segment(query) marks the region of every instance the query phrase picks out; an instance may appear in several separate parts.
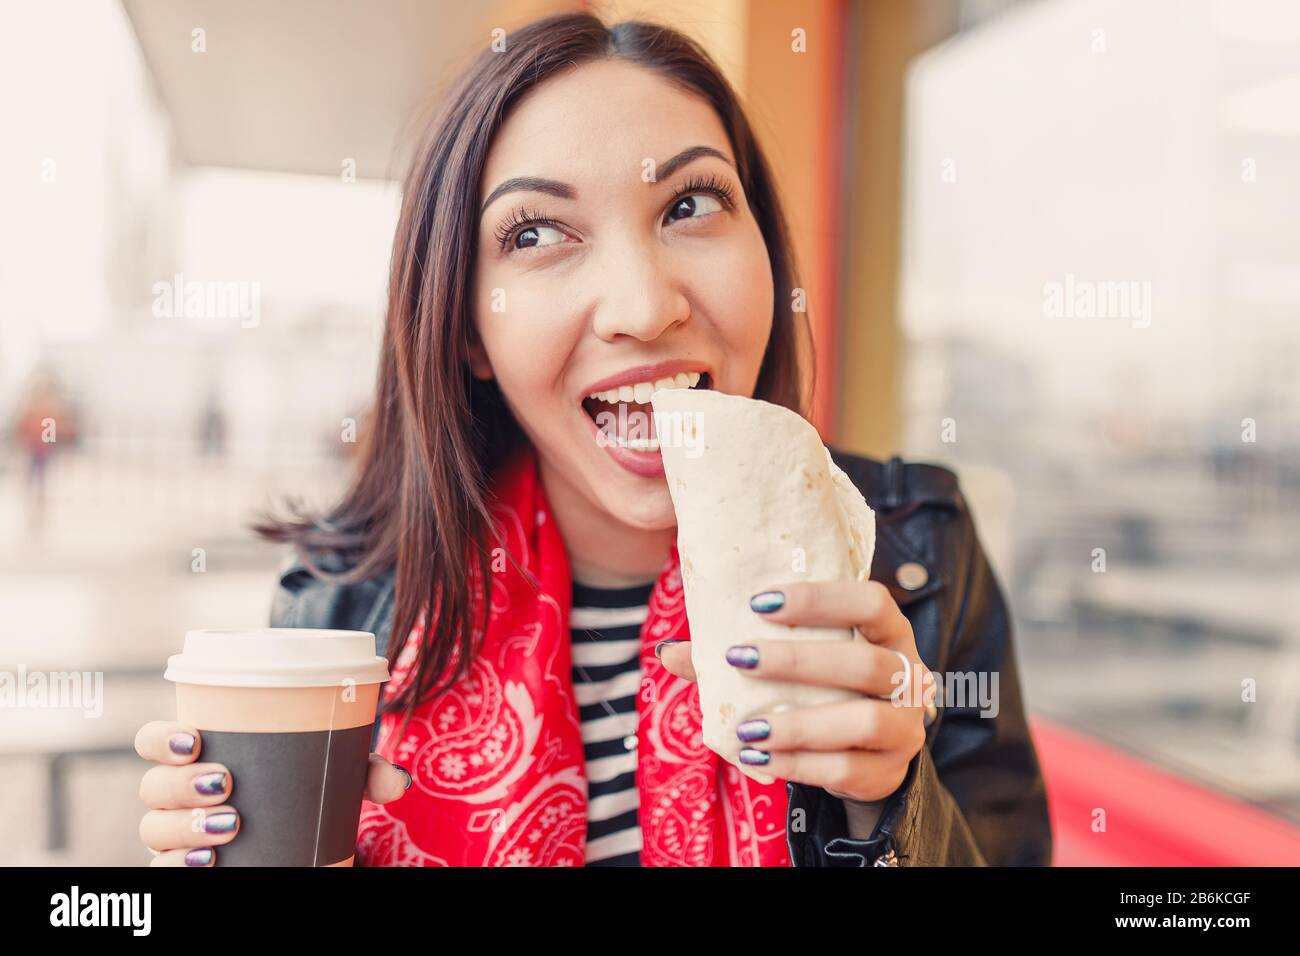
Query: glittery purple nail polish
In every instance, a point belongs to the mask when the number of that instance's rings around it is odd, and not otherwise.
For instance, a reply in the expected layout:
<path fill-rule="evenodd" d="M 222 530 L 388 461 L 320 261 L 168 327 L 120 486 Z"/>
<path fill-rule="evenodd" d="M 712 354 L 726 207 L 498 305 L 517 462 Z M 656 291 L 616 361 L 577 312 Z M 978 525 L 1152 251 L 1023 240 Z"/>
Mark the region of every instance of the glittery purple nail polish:
<path fill-rule="evenodd" d="M 186 866 L 197 867 L 202 867 L 210 865 L 213 861 L 214 853 L 213 849 L 208 847 L 190 849 L 185 855 L 184 860 Z"/>
<path fill-rule="evenodd" d="M 748 765 L 764 765 L 770 762 L 771 757 L 770 753 L 760 750 L 752 748 L 744 748 L 739 753 L 739 758 L 740 762 Z"/>
<path fill-rule="evenodd" d="M 226 773 L 221 771 L 217 771 L 198 775 L 193 780 L 194 789 L 200 794 L 209 796 L 223 793 L 225 789 Z"/>
<path fill-rule="evenodd" d="M 750 645 L 737 645 L 729 648 L 726 653 L 726 661 L 734 666 L 749 669 L 756 667 L 759 661 L 758 647 Z"/>
<path fill-rule="evenodd" d="M 654 647 L 654 652 L 657 658 L 662 659 L 662 650 L 667 647 L 678 643 L 682 643 L 682 640 L 674 639 L 667 639 L 658 642 Z"/>
<path fill-rule="evenodd" d="M 215 814 L 207 815 L 204 819 L 204 831 L 208 833 L 220 834 L 233 832 L 237 828 L 238 818 L 237 812 L 223 812 Z"/>
<path fill-rule="evenodd" d="M 758 613 L 771 613 L 781 609 L 785 602 L 785 597 L 782 591 L 765 591 L 754 595 L 750 600 L 751 609 Z"/>
<path fill-rule="evenodd" d="M 196 741 L 193 735 L 185 732 L 182 732 L 171 735 L 168 742 L 169 748 L 172 752 L 178 755 L 189 755 L 193 753 Z"/>
<path fill-rule="evenodd" d="M 770 736 L 771 730 L 770 723 L 763 719 L 755 719 L 741 722 L 737 727 L 737 735 L 740 740 L 746 742 L 765 740 Z"/>

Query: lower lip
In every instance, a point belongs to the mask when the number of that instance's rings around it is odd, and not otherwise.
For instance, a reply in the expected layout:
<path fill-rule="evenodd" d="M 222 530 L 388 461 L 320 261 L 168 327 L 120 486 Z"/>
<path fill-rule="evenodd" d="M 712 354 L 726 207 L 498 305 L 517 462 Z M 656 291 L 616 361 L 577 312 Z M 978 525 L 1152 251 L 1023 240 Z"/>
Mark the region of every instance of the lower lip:
<path fill-rule="evenodd" d="M 583 408 L 579 407 L 579 412 L 587 422 L 593 441 L 606 452 L 618 464 L 626 470 L 641 477 L 654 478 L 666 478 L 662 457 L 659 451 L 639 451 L 608 443 L 608 439 L 602 442 L 600 433 L 595 421 Z"/>

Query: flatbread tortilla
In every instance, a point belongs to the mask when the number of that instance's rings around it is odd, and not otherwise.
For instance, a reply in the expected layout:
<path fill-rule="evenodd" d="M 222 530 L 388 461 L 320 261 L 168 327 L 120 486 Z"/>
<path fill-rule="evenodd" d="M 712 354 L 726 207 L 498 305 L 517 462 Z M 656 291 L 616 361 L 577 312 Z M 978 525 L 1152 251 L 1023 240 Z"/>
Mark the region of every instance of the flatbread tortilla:
<path fill-rule="evenodd" d="M 738 644 L 762 645 L 763 640 L 865 640 L 852 628 L 791 627 L 773 622 L 749 609 L 750 596 L 790 581 L 867 580 L 875 545 L 875 515 L 851 480 L 836 465 L 811 424 L 789 408 L 710 390 L 676 388 L 657 390 L 651 397 L 668 486 L 678 520 L 677 543 L 703 719 L 704 744 L 752 778 L 768 784 L 774 778 L 740 761 L 736 726 L 748 717 L 859 698 L 851 691 L 758 679 L 725 662 L 726 648 Z"/>

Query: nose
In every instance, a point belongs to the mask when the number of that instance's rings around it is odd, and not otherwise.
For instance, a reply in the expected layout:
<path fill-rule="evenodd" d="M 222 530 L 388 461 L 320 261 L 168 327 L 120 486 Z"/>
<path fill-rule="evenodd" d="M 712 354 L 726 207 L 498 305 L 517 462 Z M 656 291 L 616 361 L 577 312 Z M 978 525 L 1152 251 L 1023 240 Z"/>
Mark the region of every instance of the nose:
<path fill-rule="evenodd" d="M 660 255 L 655 243 L 629 242 L 607 250 L 602 262 L 596 263 L 599 275 L 599 300 L 594 312 L 593 329 L 596 335 L 609 342 L 626 335 L 644 342 L 652 341 L 674 326 L 684 322 L 690 317 L 690 303 L 671 267 Z"/>

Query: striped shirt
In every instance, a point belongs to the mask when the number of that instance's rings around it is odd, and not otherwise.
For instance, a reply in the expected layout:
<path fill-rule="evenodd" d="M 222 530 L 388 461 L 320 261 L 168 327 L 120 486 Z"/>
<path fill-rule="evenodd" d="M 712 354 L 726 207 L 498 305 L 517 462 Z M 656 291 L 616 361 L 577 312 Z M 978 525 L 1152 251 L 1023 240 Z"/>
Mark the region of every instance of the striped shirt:
<path fill-rule="evenodd" d="M 574 582 L 570 624 L 574 687 L 579 708 L 588 786 L 588 819 L 586 857 L 587 866 L 639 866 L 642 837 L 638 821 L 637 760 L 637 696 L 640 686 L 640 631 L 654 583 L 618 588 L 594 587 Z"/>

